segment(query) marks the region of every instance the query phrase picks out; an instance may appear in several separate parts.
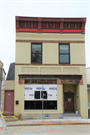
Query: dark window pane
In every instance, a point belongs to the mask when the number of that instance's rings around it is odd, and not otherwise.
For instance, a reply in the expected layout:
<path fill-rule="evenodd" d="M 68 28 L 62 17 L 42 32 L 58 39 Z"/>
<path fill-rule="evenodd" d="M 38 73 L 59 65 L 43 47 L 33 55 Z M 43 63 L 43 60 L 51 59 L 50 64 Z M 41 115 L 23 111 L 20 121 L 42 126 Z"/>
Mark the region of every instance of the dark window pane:
<path fill-rule="evenodd" d="M 67 45 L 60 45 L 60 51 L 58 52 L 63 53 L 69 53 L 69 46 Z"/>
<path fill-rule="evenodd" d="M 40 91 L 35 91 L 35 96 L 34 94 L 35 98 L 36 99 L 40 99 Z"/>
<path fill-rule="evenodd" d="M 68 95 L 68 98 L 71 98 L 71 95 Z"/>
<path fill-rule="evenodd" d="M 42 101 L 36 101 L 36 109 L 42 109 Z"/>
<path fill-rule="evenodd" d="M 41 45 L 37 44 L 32 44 L 32 53 L 41 53 Z"/>
<path fill-rule="evenodd" d="M 41 54 L 32 54 L 32 63 L 41 63 Z"/>
<path fill-rule="evenodd" d="M 44 109 L 57 109 L 57 101 L 44 101 Z"/>
<path fill-rule="evenodd" d="M 47 99 L 47 91 L 41 91 L 41 99 L 43 97 L 43 99 Z M 44 96 L 42 96 L 42 95 L 43 95 Z"/>
<path fill-rule="evenodd" d="M 24 104 L 24 109 L 35 109 L 35 101 L 25 101 Z"/>
<path fill-rule="evenodd" d="M 31 54 L 32 52 L 31 57 L 31 63 L 41 63 L 42 61 L 42 45 L 40 44 L 32 44 L 32 50 Z"/>
<path fill-rule="evenodd" d="M 60 56 L 59 60 L 60 58 L 60 63 L 69 63 L 69 55 L 60 55 L 59 58 Z"/>
<path fill-rule="evenodd" d="M 32 109 L 30 110 L 35 109 L 42 109 L 42 101 L 25 101 L 24 104 L 24 108 L 25 110 L 29 110 Z M 57 109 L 57 101 L 43 101 L 43 109 L 49 109 L 47 110 L 53 109 L 53 110 Z"/>
<path fill-rule="evenodd" d="M 49 101 L 44 101 L 44 105 L 43 108 L 46 109 L 47 109 L 47 102 Z"/>

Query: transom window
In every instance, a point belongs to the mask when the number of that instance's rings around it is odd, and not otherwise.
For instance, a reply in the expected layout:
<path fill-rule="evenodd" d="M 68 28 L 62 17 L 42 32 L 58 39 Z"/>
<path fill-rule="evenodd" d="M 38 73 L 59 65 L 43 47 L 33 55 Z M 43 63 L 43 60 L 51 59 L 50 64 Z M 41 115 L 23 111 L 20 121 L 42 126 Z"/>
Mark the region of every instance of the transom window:
<path fill-rule="evenodd" d="M 59 44 L 59 63 L 62 64 L 70 64 L 70 48 L 69 44 Z"/>
<path fill-rule="evenodd" d="M 31 46 L 31 63 L 42 63 L 42 44 L 38 43 L 32 43 Z"/>

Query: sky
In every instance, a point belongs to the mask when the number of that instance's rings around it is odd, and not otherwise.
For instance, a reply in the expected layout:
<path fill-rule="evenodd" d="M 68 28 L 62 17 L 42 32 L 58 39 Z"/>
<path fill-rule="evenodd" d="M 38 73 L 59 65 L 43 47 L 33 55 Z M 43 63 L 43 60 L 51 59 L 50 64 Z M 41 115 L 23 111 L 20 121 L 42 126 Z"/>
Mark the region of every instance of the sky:
<path fill-rule="evenodd" d="M 90 0 L 40 0 L 42 1 L 36 0 L 32 0 L 34 1 L 28 0 L 0 0 L 0 59 L 4 64 L 4 68 L 7 74 L 8 72 L 8 71 L 10 63 L 15 62 L 15 42 L 16 38 L 15 21 L 15 16 L 20 16 L 45 17 L 61 17 L 66 18 L 70 17 L 75 18 L 83 17 L 87 18 L 86 22 L 85 31 L 85 48 L 86 66 L 87 68 L 90 67 Z"/>

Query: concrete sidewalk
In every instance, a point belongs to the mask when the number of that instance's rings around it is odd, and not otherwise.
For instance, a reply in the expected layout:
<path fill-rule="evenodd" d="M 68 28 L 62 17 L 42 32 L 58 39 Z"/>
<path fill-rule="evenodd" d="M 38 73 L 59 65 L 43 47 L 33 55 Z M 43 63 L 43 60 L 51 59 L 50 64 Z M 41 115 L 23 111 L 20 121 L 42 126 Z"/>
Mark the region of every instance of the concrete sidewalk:
<path fill-rule="evenodd" d="M 7 127 L 12 126 L 33 126 L 48 125 L 90 125 L 90 119 L 44 119 L 43 121 L 40 119 L 36 119 L 38 120 L 24 120 L 22 121 L 18 120 L 20 121 L 10 122 L 6 122 Z"/>

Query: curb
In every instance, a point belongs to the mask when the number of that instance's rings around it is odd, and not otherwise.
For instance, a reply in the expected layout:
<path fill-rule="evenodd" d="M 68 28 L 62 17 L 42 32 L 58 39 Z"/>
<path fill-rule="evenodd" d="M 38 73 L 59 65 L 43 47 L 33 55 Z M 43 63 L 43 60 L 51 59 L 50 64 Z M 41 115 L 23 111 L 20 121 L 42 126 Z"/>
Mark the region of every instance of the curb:
<path fill-rule="evenodd" d="M 46 123 L 36 124 L 21 124 L 23 125 L 19 124 L 11 125 L 7 125 L 7 127 L 20 126 L 37 126 L 50 125 L 48 126 L 53 125 L 90 125 L 90 123 L 69 123 L 71 122 L 66 123 L 60 122 L 62 123 L 50 123 L 44 124 Z"/>

